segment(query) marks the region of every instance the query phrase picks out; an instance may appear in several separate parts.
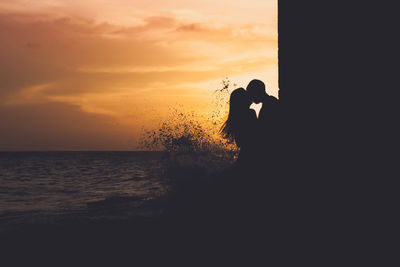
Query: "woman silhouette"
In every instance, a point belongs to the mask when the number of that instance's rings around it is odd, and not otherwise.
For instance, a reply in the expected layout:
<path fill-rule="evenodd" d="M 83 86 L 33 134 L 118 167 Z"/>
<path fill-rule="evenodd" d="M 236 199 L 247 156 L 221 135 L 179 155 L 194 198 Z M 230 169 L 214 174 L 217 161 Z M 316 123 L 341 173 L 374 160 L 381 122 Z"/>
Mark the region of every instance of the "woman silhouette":
<path fill-rule="evenodd" d="M 228 117 L 221 129 L 222 136 L 231 142 L 236 144 L 240 149 L 237 164 L 241 166 L 251 164 L 251 158 L 254 157 L 255 139 L 255 134 L 257 122 L 257 117 L 255 111 L 249 108 L 252 102 L 246 90 L 242 88 L 238 88 L 233 91 L 230 96 Z"/>

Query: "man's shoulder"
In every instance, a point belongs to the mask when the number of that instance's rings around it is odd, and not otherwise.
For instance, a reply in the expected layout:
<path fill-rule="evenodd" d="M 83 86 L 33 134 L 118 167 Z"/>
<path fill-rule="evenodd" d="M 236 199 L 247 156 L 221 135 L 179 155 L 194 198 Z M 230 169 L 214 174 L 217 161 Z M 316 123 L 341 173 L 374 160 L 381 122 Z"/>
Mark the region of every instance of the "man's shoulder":
<path fill-rule="evenodd" d="M 273 96 L 269 96 L 267 97 L 266 97 L 263 103 L 263 107 L 266 103 L 266 105 L 274 104 L 277 104 L 278 103 L 278 99 Z"/>
<path fill-rule="evenodd" d="M 277 103 L 278 101 L 278 99 L 277 98 L 273 96 L 269 96 L 269 101 L 274 102 L 272 103 Z"/>
<path fill-rule="evenodd" d="M 275 110 L 279 109 L 279 100 L 273 96 L 268 96 L 264 102 L 260 111 L 259 118 L 260 119 L 262 120 L 268 117 L 273 113 L 275 113 Z"/>

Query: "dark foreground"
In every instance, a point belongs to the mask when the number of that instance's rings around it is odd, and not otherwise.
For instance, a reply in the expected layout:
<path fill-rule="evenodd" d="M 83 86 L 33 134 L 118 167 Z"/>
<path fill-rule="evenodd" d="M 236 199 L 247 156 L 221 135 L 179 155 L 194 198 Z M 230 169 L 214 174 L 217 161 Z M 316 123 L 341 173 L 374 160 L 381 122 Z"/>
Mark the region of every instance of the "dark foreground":
<path fill-rule="evenodd" d="M 278 214 L 278 208 L 280 200 L 272 195 L 273 181 L 268 187 L 262 186 L 248 173 L 240 173 L 236 171 L 230 171 L 205 180 L 192 180 L 185 184 L 176 185 L 177 189 L 166 198 L 153 204 L 162 208 L 163 212 L 152 216 L 136 216 L 120 219 L 115 215 L 113 220 L 111 214 L 117 214 L 120 203 L 105 205 L 91 212 L 102 212 L 107 219 L 88 220 L 79 218 L 79 214 L 72 214 L 50 223 L 14 225 L 11 229 L 2 233 L 2 253 L 15 263 L 53 262 L 57 265 L 66 264 L 91 265 L 108 261 L 113 267 L 118 261 L 131 263 L 152 265 L 177 262 L 191 266 L 199 264 L 205 266 L 225 264 L 242 260 L 243 266 L 252 261 L 267 260 L 271 252 L 285 245 L 290 229 L 286 229 L 284 216 Z M 243 185 L 244 177 L 249 181 Z M 96 218 L 102 217 L 97 214 Z"/>
<path fill-rule="evenodd" d="M 15 225 L 12 230 L 3 232 L 1 238 L 1 248 L 3 260 L 21 266 L 45 264 L 56 266 L 93 266 L 99 264 L 110 266 L 130 265 L 137 266 L 158 266 L 162 264 L 190 266 L 256 266 L 268 264 L 275 266 L 286 266 L 291 262 L 306 262 L 324 266 L 328 262 L 339 262 L 343 255 L 358 255 L 359 244 L 375 238 L 362 222 L 365 218 L 364 205 L 350 199 L 344 190 L 338 191 L 338 187 L 333 184 L 320 183 L 316 185 L 318 181 L 291 179 L 272 171 L 268 179 L 261 177 L 259 171 L 248 171 L 232 170 L 206 180 L 177 185 L 177 189 L 167 197 L 154 204 L 163 210 L 158 215 L 148 216 L 136 216 L 120 219 L 116 216 L 98 220 L 79 219 L 79 214 L 69 217 L 65 217 L 53 223 Z M 107 215 L 111 213 L 118 215 L 118 203 L 100 207 L 100 212 Z"/>

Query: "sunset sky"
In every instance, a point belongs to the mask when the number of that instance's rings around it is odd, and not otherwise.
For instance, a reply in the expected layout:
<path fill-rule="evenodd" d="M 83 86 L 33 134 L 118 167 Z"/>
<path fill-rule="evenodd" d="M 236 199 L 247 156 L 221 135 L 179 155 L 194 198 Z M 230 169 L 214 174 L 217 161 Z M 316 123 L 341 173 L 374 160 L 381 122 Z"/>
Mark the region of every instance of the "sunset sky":
<path fill-rule="evenodd" d="M 0 0 L 0 150 L 128 150 L 137 149 L 137 142 L 142 130 L 154 127 L 168 115 L 171 107 L 177 106 L 205 115 L 211 108 L 212 92 L 220 87 L 222 79 L 227 77 L 239 86 L 245 87 L 251 79 L 256 78 L 265 81 L 269 93 L 276 96 L 278 91 L 277 44 L 277 0 L 216 1 L 206 0 L 78 0 Z"/>

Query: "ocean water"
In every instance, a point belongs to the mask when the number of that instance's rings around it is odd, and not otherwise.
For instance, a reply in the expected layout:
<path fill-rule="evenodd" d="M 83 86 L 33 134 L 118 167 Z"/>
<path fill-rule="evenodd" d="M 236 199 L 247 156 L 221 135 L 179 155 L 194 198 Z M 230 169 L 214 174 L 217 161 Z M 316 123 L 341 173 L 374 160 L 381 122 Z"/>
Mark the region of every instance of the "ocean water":
<path fill-rule="evenodd" d="M 25 220 L 37 217 L 44 217 L 49 214 L 63 214 L 73 211 L 81 211 L 95 207 L 99 203 L 106 203 L 122 201 L 135 202 L 132 200 L 143 202 L 148 201 L 163 195 L 167 192 L 167 185 L 163 180 L 163 152 L 132 152 L 0 152 L 0 220 Z"/>

